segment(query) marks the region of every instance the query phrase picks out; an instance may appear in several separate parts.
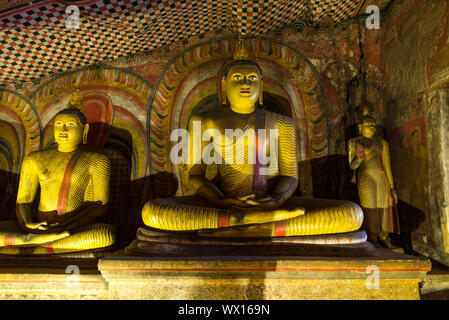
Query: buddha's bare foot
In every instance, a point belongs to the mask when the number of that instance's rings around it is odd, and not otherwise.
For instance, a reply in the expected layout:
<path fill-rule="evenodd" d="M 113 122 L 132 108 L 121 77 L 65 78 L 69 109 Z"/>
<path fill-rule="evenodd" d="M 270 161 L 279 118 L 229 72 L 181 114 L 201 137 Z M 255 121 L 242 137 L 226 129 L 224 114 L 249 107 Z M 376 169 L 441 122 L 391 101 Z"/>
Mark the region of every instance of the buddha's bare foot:
<path fill-rule="evenodd" d="M 211 230 L 199 230 L 197 234 L 203 237 L 215 237 L 219 238 L 224 237 L 247 238 L 270 237 L 274 235 L 274 223 L 268 223 L 266 224 L 261 224 L 246 226 L 230 227 L 230 228 Z"/>
<path fill-rule="evenodd" d="M 25 245 L 35 245 L 47 243 L 56 241 L 67 237 L 71 235 L 68 231 L 60 233 L 42 234 L 28 234 L 23 237 L 23 242 L 20 244 Z"/>
<path fill-rule="evenodd" d="M 287 209 L 265 210 L 247 211 L 239 213 L 235 213 L 231 214 L 230 219 L 230 226 L 234 226 L 250 224 L 259 224 L 284 220 L 295 218 L 305 213 L 305 208 L 296 208 L 294 209 Z"/>

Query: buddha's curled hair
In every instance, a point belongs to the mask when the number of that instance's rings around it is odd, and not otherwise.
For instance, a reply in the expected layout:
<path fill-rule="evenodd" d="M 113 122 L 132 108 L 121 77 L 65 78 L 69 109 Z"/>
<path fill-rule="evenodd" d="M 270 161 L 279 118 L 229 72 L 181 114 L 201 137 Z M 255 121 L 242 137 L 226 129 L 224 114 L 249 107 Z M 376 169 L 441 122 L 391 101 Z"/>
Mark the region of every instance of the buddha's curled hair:
<path fill-rule="evenodd" d="M 83 95 L 79 89 L 76 89 L 71 95 L 71 96 L 66 108 L 57 113 L 56 116 L 61 115 L 73 115 L 77 117 L 82 125 L 83 125 L 87 124 L 87 120 L 86 116 L 82 113 L 80 109 L 82 108 Z"/>
<path fill-rule="evenodd" d="M 64 109 L 58 112 L 55 117 L 59 115 L 72 115 L 77 116 L 80 121 L 81 124 L 83 125 L 87 124 L 87 119 L 86 117 L 79 109 L 75 108 L 66 108 L 68 109 Z"/>
<path fill-rule="evenodd" d="M 243 59 L 239 60 L 235 60 L 229 63 L 224 67 L 223 78 L 224 79 L 226 79 L 229 71 L 233 66 L 242 65 L 248 66 L 248 65 L 256 67 L 259 71 L 262 78 L 263 76 L 263 75 L 261 67 L 260 68 L 259 64 L 252 60 L 246 59 Z"/>

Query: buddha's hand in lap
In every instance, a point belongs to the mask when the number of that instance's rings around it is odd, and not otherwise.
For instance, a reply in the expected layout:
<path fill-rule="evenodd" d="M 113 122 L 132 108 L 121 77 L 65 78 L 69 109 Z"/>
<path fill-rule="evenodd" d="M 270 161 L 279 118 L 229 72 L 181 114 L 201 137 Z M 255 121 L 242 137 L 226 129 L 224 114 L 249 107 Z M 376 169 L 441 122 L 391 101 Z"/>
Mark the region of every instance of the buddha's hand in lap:
<path fill-rule="evenodd" d="M 219 204 L 222 207 L 229 208 L 229 207 L 237 209 L 245 209 L 251 206 L 251 205 L 246 202 L 247 201 L 241 199 L 237 197 L 226 197 L 222 199 L 221 200 Z"/>
<path fill-rule="evenodd" d="M 280 196 L 278 199 L 277 197 L 267 196 L 256 198 L 255 195 L 248 195 L 237 198 L 240 201 L 245 202 L 245 207 L 240 207 L 241 212 L 234 212 L 230 217 L 230 226 L 250 224 L 257 224 L 290 219 L 295 218 L 305 213 L 305 209 L 301 207 L 290 209 L 279 208 L 283 203 Z"/>
<path fill-rule="evenodd" d="M 45 221 L 41 221 L 43 222 L 33 222 L 25 223 L 25 227 L 30 230 L 37 230 L 44 231 L 49 230 L 49 229 L 58 225 L 60 224 L 58 223 L 49 224 Z"/>
<path fill-rule="evenodd" d="M 280 207 L 283 203 L 282 198 L 280 197 L 273 197 L 269 195 L 265 196 L 261 198 L 257 198 L 253 193 L 249 195 L 236 197 L 226 197 L 221 200 L 220 205 L 223 207 L 231 207 L 237 209 L 255 209 L 253 210 L 262 209 L 267 210 L 272 209 L 276 209 Z"/>
<path fill-rule="evenodd" d="M 248 195 L 243 197 L 239 197 L 239 200 L 243 201 L 246 203 L 248 208 L 254 209 L 273 210 L 279 208 L 286 201 L 283 201 L 281 196 L 278 196 L 266 195 L 262 197 L 256 197 L 256 195 Z"/>

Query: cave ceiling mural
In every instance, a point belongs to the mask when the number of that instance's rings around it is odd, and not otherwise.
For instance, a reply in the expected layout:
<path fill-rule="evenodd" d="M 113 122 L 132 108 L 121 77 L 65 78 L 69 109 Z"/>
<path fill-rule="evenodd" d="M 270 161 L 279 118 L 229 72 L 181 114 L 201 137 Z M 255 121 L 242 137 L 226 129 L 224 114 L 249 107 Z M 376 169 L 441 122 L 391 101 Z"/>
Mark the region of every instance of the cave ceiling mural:
<path fill-rule="evenodd" d="M 43 0 L 44 1 L 2 0 L 0 4 L 0 84 L 19 83 L 102 62 L 138 53 L 151 51 L 194 36 L 201 36 L 209 32 L 227 31 L 244 36 L 264 35 L 271 30 L 276 30 L 300 21 L 306 21 L 314 24 L 325 23 L 337 23 L 364 14 L 367 6 L 374 4 L 383 10 L 391 0 L 227 0 L 209 0 L 203 1 L 191 0 L 173 1 L 117 0 L 65 1 Z M 79 9 L 79 28 L 67 28 L 67 20 L 77 14 Z M 75 9 L 66 11 L 70 5 L 76 5 Z"/>

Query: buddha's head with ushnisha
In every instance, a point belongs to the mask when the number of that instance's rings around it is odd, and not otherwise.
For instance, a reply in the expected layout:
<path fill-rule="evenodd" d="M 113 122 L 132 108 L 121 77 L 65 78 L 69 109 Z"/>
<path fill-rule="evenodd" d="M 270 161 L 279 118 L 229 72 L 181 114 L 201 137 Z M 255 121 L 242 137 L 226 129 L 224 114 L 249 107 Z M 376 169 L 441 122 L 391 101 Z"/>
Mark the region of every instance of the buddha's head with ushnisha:
<path fill-rule="evenodd" d="M 375 135 L 377 128 L 377 120 L 373 115 L 372 116 L 366 108 L 363 112 L 363 115 L 361 120 L 358 126 L 359 133 L 363 136 L 367 138 L 371 138 Z"/>
<path fill-rule="evenodd" d="M 240 40 L 236 47 L 233 61 L 227 65 L 224 69 L 222 81 L 222 97 L 223 103 L 229 102 L 231 109 L 238 113 L 251 113 L 257 108 L 257 102 L 262 105 L 262 96 L 263 78 L 262 71 L 259 65 L 248 57 L 248 51 L 242 39 Z"/>
<path fill-rule="evenodd" d="M 87 140 L 87 135 L 89 128 L 86 117 L 79 108 L 82 106 L 82 95 L 79 90 L 75 90 L 71 97 L 67 108 L 57 113 L 54 119 L 54 136 L 55 140 L 58 144 L 58 150 L 62 152 L 70 152 L 76 150 L 82 141 L 84 144 Z"/>

